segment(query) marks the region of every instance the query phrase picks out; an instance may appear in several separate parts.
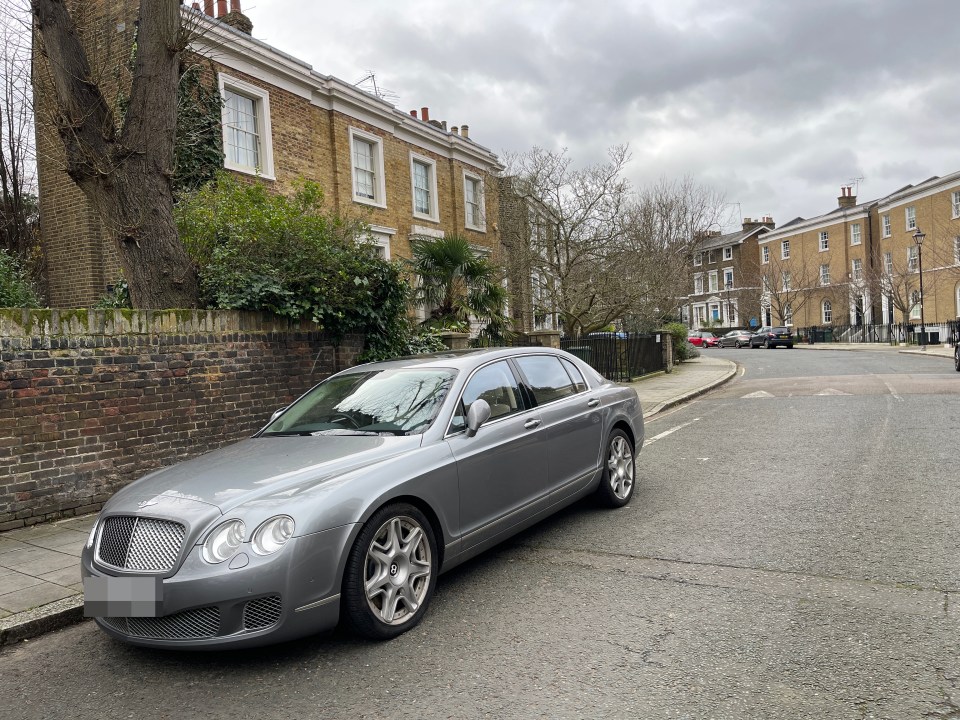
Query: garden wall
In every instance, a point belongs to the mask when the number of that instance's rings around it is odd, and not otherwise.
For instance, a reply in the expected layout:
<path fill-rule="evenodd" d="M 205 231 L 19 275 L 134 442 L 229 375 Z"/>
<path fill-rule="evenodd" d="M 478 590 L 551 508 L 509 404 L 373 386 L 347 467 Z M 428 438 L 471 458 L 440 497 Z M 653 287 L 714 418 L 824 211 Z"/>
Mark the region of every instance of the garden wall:
<path fill-rule="evenodd" d="M 248 436 L 265 423 L 270 414 L 331 373 L 354 364 L 362 348 L 362 337 L 349 337 L 336 346 L 311 323 L 294 323 L 260 314 L 228 311 L 24 310 L 0 309 L 0 530 L 96 511 L 116 490 L 154 468 L 183 460 Z"/>

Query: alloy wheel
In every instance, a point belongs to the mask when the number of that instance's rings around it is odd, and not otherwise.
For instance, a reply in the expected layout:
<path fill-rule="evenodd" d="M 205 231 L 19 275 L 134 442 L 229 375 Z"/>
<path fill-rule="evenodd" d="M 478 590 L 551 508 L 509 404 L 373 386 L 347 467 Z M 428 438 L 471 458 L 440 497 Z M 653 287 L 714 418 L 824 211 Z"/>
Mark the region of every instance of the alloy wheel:
<path fill-rule="evenodd" d="M 388 625 L 401 625 L 409 621 L 420 607 L 429 589 L 432 569 L 430 544 L 424 529 L 417 520 L 408 516 L 395 516 L 386 520 L 375 533 L 368 546 L 364 568 L 364 590 L 369 608 L 380 621 Z"/>
<path fill-rule="evenodd" d="M 612 492 L 620 501 L 629 497 L 633 486 L 635 468 L 632 450 L 626 438 L 621 435 L 617 435 L 611 440 L 607 459 L 608 479 Z"/>

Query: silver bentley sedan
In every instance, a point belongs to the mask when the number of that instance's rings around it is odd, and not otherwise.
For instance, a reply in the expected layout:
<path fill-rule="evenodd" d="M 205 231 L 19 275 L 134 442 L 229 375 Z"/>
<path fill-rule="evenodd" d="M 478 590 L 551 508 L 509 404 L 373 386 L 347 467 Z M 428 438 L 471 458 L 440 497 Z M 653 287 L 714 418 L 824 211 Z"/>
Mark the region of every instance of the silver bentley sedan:
<path fill-rule="evenodd" d="M 635 489 L 635 456 L 644 443 L 644 424 L 637 393 L 608 381 L 575 356 L 542 347 L 439 353 L 357 366 L 330 377 L 281 410 L 252 438 L 150 474 L 122 489 L 105 504 L 82 553 L 85 611 L 111 636 L 137 645 L 195 649 L 251 646 L 283 641 L 334 627 L 342 618 L 358 633 L 374 639 L 389 639 L 415 626 L 426 613 L 438 575 L 588 494 L 614 509 L 628 504 Z"/>

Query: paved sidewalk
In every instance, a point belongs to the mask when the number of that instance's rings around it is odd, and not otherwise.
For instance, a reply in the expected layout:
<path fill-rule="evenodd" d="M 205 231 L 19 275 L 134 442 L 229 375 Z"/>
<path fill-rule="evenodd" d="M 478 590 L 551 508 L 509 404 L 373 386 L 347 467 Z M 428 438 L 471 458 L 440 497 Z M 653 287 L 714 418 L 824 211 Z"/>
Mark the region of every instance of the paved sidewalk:
<path fill-rule="evenodd" d="M 884 343 L 818 343 L 813 345 L 805 344 L 797 344 L 794 348 L 818 350 L 867 351 L 881 351 L 898 352 L 902 354 L 908 354 L 925 355 L 938 358 L 945 357 L 953 359 L 954 353 L 954 348 L 947 345 L 927 345 L 925 351 L 915 345 L 904 345 L 894 346 Z"/>
<path fill-rule="evenodd" d="M 671 373 L 660 373 L 642 378 L 626 385 L 635 389 L 641 401 L 645 418 L 649 418 L 657 413 L 704 393 L 730 379 L 736 374 L 737 366 L 733 361 L 716 356 L 723 351 L 712 350 L 700 351 L 700 357 L 675 365 Z"/>

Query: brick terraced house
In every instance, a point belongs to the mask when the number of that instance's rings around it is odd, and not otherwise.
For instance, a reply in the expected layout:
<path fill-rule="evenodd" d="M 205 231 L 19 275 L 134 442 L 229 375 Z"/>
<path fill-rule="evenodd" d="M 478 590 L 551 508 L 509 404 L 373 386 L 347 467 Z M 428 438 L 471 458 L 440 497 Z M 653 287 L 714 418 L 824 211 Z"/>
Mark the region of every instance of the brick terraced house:
<path fill-rule="evenodd" d="M 692 291 L 681 308 L 681 314 L 687 325 L 693 329 L 709 326 L 736 327 L 749 325 L 750 317 L 758 314 L 759 282 L 754 261 L 759 235 L 776 227 L 772 217 L 756 218 L 744 218 L 740 231 L 724 234 L 713 231 L 702 238 L 692 258 Z"/>
<path fill-rule="evenodd" d="M 496 223 L 486 219 L 498 217 L 497 175 L 502 168 L 496 155 L 470 138 L 468 125 L 452 126 L 430 118 L 429 108 L 403 112 L 381 98 L 314 68 L 251 36 L 252 23 L 241 13 L 238 0 L 232 0 L 229 13 L 225 1 L 204 0 L 204 7 L 182 8 L 184 20 L 199 30 L 189 49 L 209 60 L 223 99 L 223 143 L 225 168 L 242 176 L 261 178 L 279 192 L 287 191 L 300 176 L 318 182 L 335 211 L 348 215 L 361 214 L 369 224 L 371 236 L 385 258 L 409 258 L 411 237 L 462 233 L 480 253 L 494 253 L 499 245 Z M 82 307 L 96 302 L 119 277 L 119 263 L 94 211 L 64 171 L 63 151 L 55 132 L 44 122 L 45 72 L 36 72 L 38 171 L 43 242 L 47 255 L 51 305 L 58 307 Z M 116 65 L 127 61 L 137 9 L 136 2 L 97 0 L 85 3 L 79 24 L 88 29 L 87 41 L 96 45 L 94 68 L 100 79 L 116 75 Z"/>

